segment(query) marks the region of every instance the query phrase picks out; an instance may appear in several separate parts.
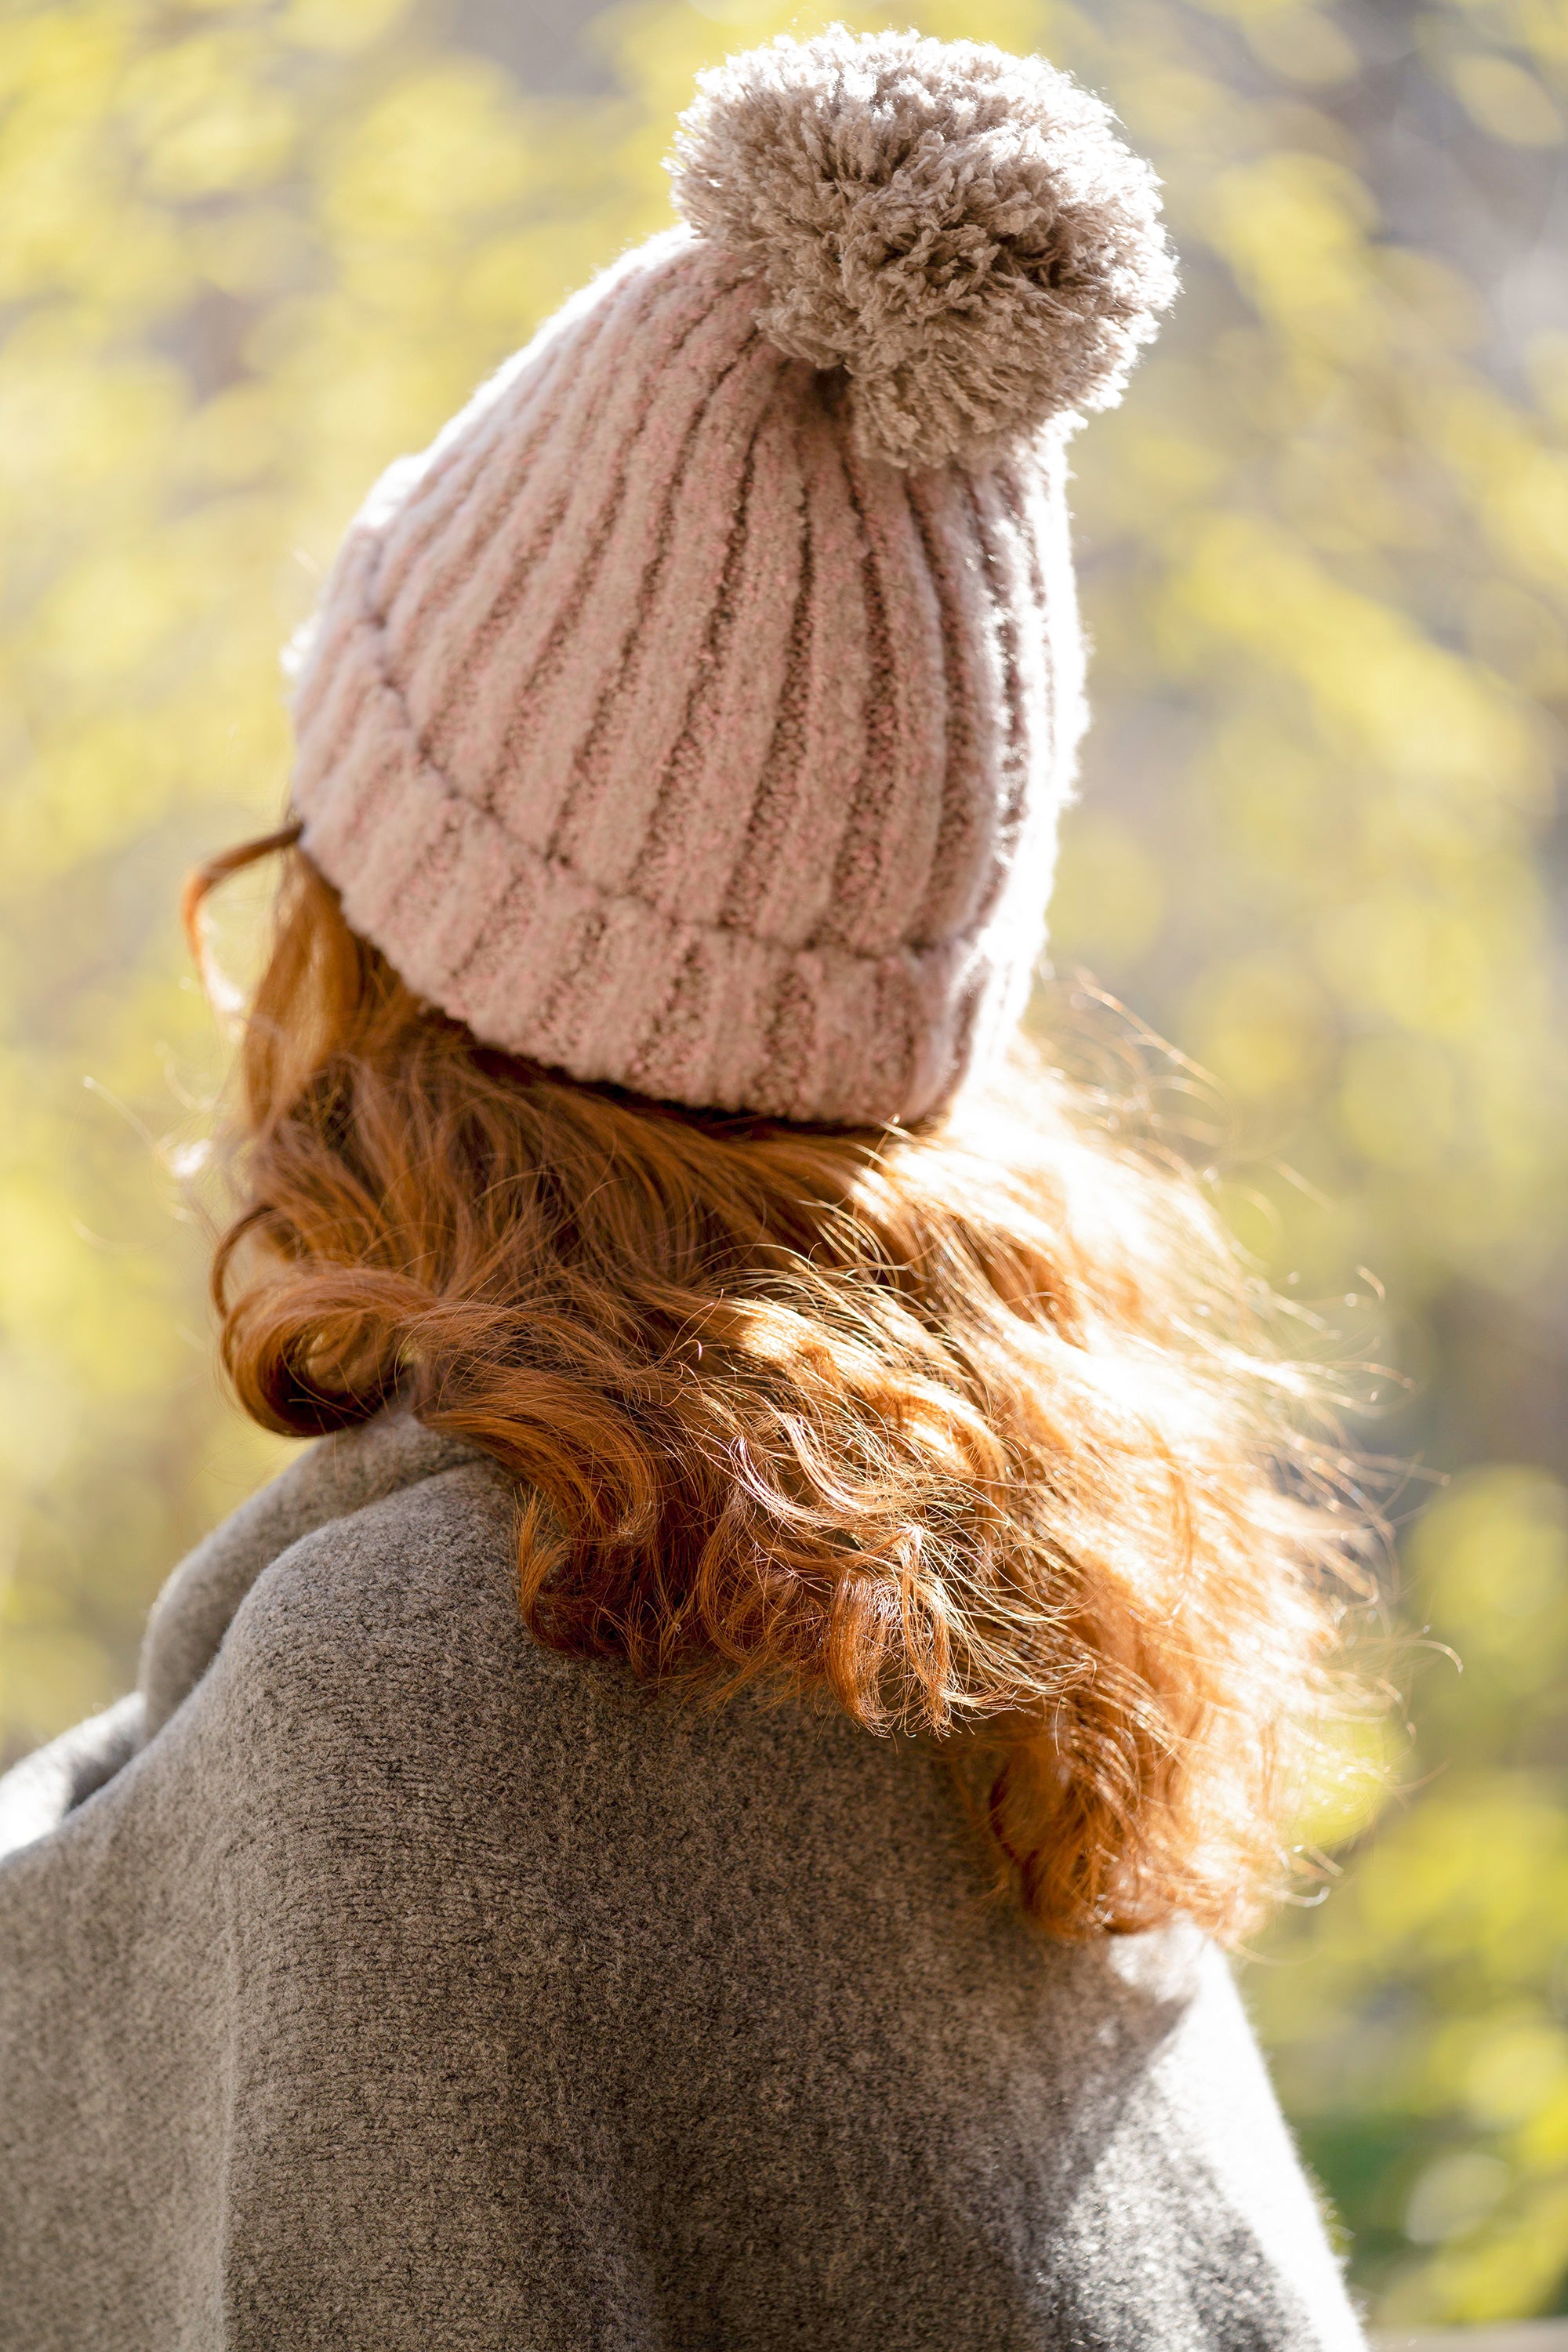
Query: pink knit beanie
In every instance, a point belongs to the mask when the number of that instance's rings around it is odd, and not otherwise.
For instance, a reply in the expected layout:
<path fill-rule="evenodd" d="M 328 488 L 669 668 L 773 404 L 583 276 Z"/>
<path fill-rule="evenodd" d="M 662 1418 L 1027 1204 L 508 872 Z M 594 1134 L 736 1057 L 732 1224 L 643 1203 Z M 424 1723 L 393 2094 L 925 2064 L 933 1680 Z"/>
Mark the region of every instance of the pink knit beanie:
<path fill-rule="evenodd" d="M 1046 64 L 976 45 L 836 30 L 805 44 L 782 38 L 703 78 L 670 164 L 682 225 L 631 252 L 563 309 L 419 457 L 390 468 L 349 533 L 300 660 L 294 797 L 308 853 L 341 891 L 346 916 L 420 994 L 491 1044 L 566 1073 L 689 1105 L 848 1124 L 910 1120 L 939 1108 L 1016 1017 L 1041 944 L 1056 828 L 1080 732 L 1082 667 L 1063 494 L 1065 438 L 1083 410 L 1111 404 L 1173 285 L 1151 172 L 1116 140 L 1106 108 Z"/>

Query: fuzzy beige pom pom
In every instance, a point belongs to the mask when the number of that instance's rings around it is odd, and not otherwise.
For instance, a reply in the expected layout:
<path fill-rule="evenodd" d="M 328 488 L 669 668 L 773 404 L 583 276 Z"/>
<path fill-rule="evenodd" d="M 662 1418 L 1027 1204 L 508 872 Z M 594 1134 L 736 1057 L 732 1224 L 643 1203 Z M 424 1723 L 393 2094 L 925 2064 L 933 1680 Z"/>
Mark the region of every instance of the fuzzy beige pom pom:
<path fill-rule="evenodd" d="M 839 26 L 806 43 L 784 37 L 702 76 L 670 158 L 676 204 L 695 231 L 753 266 L 768 288 L 758 325 L 785 352 L 847 374 L 859 445 L 903 467 L 981 466 L 1054 417 L 1115 404 L 1133 359 L 1176 287 L 1152 170 L 1116 137 L 1108 108 L 1047 63 L 967 41 L 946 44 L 907 32 L 858 37 Z"/>

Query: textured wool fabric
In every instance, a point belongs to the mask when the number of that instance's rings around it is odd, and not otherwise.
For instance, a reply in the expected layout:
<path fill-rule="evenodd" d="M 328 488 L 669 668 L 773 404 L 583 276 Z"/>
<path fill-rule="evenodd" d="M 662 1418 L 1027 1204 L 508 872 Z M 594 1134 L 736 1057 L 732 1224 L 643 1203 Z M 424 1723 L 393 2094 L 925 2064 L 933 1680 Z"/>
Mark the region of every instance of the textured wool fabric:
<path fill-rule="evenodd" d="M 1149 173 L 1113 139 L 1105 110 L 1048 68 L 974 46 L 838 33 L 737 59 L 688 117 L 676 185 L 688 222 L 631 252 L 548 322 L 422 456 L 392 467 L 351 530 L 299 658 L 293 794 L 306 848 L 409 985 L 490 1043 L 570 1074 L 689 1105 L 848 1124 L 913 1118 L 940 1108 L 1016 1019 L 1041 945 L 1056 831 L 1082 725 L 1082 664 L 1063 488 L 1069 411 L 1110 401 L 1173 284 Z"/>
<path fill-rule="evenodd" d="M 1362 2341 L 1221 1958 L 1181 1933 L 1076 1949 L 1050 1945 L 986 1899 L 973 1833 L 930 1749 L 871 1738 L 841 1718 L 745 1700 L 706 1713 L 647 1696 L 619 1668 L 558 1660 L 531 1644 L 516 1613 L 512 1495 L 494 1468 L 396 1416 L 313 1450 L 179 1570 L 153 1614 L 139 1696 L 17 1769 L 0 1794 L 0 2344 L 17 2352 L 1352 2352 Z"/>

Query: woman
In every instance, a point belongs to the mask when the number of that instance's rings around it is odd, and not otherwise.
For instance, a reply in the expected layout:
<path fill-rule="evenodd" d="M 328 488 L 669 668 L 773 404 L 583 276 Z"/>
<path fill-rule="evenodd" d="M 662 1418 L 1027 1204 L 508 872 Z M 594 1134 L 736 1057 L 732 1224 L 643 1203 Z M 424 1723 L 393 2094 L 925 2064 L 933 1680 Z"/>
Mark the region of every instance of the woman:
<path fill-rule="evenodd" d="M 1292 1462 L 1289 1377 L 1262 1347 L 1250 1292 L 1193 1188 L 1097 1136 L 1058 1082 L 1003 1056 L 1038 948 L 1053 832 L 1079 733 L 1080 667 L 1062 489 L 1068 426 L 1113 398 L 1173 284 L 1150 173 L 1115 141 L 1105 110 L 1045 66 L 969 45 L 838 33 L 746 56 L 706 80 L 677 145 L 678 229 L 629 254 L 553 320 L 420 457 L 392 468 L 352 530 L 300 664 L 292 822 L 200 877 L 280 856 L 276 943 L 244 1032 L 231 1223 L 216 1256 L 226 1366 L 253 1416 L 321 1442 L 180 1568 L 152 1614 L 138 1695 L 14 1773 L 0 1896 L 0 2340 L 14 2352 L 68 2347 L 1349 2347 L 1357 2328 L 1219 1956 L 1278 1885 L 1296 1738 L 1323 1671 L 1333 1543 Z"/>

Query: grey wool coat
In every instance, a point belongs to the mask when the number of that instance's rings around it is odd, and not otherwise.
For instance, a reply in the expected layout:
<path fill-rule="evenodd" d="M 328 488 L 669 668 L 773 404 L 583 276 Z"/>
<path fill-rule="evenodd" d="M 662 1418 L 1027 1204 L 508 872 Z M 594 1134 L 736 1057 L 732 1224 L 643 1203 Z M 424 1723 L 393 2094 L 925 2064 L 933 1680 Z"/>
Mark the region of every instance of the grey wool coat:
<path fill-rule="evenodd" d="M 152 1613 L 139 1694 L 17 1767 L 0 1793 L 0 2346 L 7 2352 L 1337 2352 L 1362 2340 L 1223 1961 L 1183 1933 L 1076 1949 L 1049 1945 L 985 1897 L 973 1835 L 934 1757 L 786 1705 L 696 1710 L 531 1644 L 515 1607 L 512 1496 L 494 1468 L 397 1415 L 307 1454 L 180 1567 Z"/>

